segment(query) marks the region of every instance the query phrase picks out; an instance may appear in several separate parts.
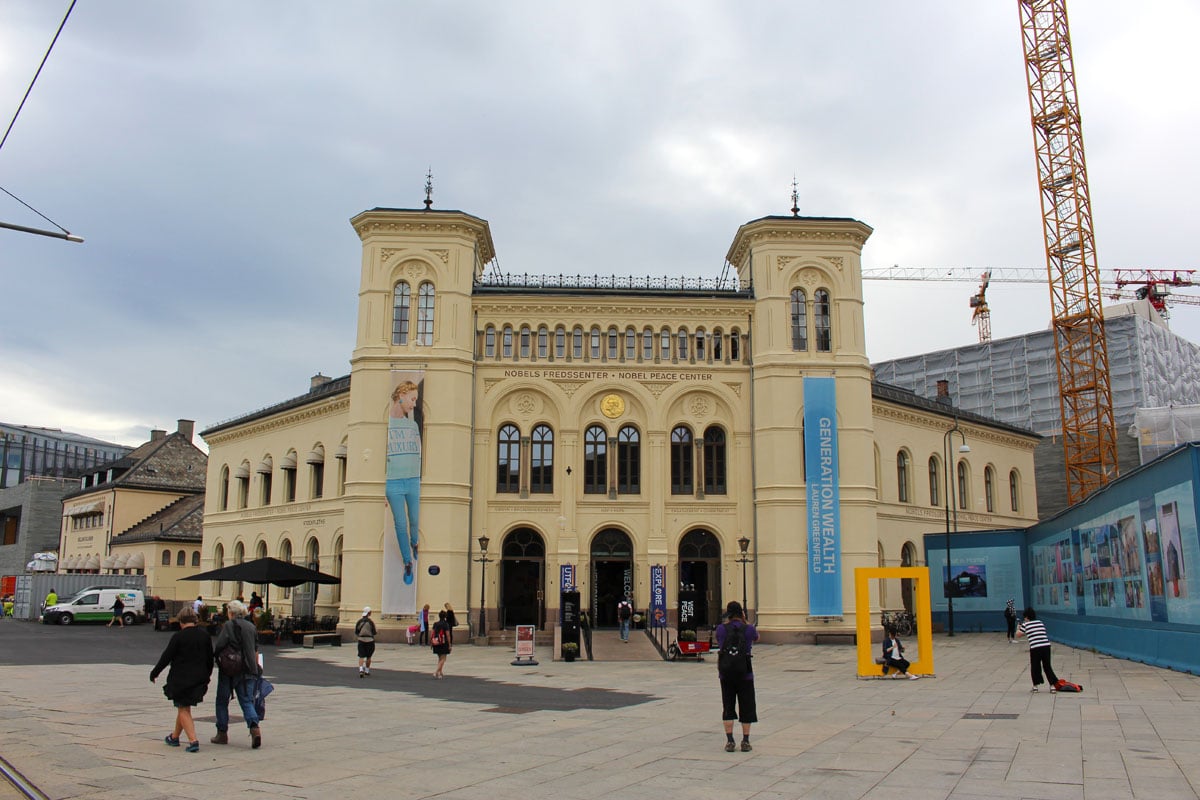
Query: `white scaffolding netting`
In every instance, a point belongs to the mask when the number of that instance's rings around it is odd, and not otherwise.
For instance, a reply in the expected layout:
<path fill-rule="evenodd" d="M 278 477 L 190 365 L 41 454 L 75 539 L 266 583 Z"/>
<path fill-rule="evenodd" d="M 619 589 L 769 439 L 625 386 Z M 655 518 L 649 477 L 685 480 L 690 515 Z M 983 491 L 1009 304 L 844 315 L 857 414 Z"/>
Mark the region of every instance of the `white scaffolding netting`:
<path fill-rule="evenodd" d="M 1200 440 L 1200 405 L 1142 408 L 1137 410 L 1134 423 L 1128 432 L 1138 440 L 1140 462 L 1144 464 L 1172 450 L 1181 444 Z"/>

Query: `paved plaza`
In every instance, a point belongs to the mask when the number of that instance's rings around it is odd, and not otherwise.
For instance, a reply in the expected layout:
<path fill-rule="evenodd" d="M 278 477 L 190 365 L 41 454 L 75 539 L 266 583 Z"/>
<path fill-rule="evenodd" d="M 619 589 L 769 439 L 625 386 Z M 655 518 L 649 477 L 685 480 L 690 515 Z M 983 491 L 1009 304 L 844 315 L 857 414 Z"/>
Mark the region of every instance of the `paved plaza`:
<path fill-rule="evenodd" d="M 163 745 L 175 714 L 147 673 L 168 637 L 145 626 L 123 630 L 76 626 L 68 630 L 8 621 L 0 626 L 0 757 L 44 797 L 113 800 L 260 798 L 535 798 L 570 800 L 664 798 L 876 798 L 883 800 L 1034 798 L 1082 800 L 1195 798 L 1200 780 L 1200 678 L 1055 645 L 1055 669 L 1061 676 L 1085 685 L 1083 694 L 1031 694 L 1026 649 L 992 633 L 934 636 L 936 677 L 919 680 L 858 680 L 853 647 L 781 645 L 755 648 L 760 723 L 753 727 L 753 753 L 724 753 L 715 656 L 700 664 L 648 660 L 552 662 L 545 651 L 538 667 L 513 667 L 508 649 L 456 646 L 442 682 L 431 678 L 434 661 L 427 648 L 381 644 L 370 679 L 357 678 L 353 648 L 267 648 L 267 674 L 278 684 L 263 725 L 264 746 L 254 751 L 236 716 L 228 746 L 211 745 L 215 683 L 196 715 L 203 745 L 197 755 Z M 0 780 L 2 800 L 27 796 Z M 606 651 L 641 646 L 604 643 Z"/>

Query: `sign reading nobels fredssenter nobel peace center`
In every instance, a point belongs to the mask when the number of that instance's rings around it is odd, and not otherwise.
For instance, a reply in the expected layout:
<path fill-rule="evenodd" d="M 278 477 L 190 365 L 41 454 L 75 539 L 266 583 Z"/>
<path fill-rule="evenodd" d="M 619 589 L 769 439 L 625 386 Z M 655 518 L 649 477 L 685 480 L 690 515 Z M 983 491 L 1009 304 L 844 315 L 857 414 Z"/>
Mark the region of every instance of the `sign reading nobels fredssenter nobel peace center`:
<path fill-rule="evenodd" d="M 557 625 L 562 576 L 570 574 L 594 627 L 614 626 L 620 599 L 675 626 L 683 608 L 689 628 L 716 624 L 727 601 L 744 598 L 767 641 L 802 641 L 816 632 L 855 630 L 854 568 L 919 565 L 921 536 L 942 529 L 947 471 L 942 438 L 957 418 L 972 450 L 952 463 L 959 530 L 1025 527 L 1035 519 L 1033 452 L 1038 436 L 874 381 L 864 346 L 861 252 L 872 230 L 854 219 L 771 215 L 740 226 L 728 251 L 728 279 L 512 277 L 497 274 L 488 222 L 459 211 L 372 209 L 351 220 L 362 242 L 357 332 L 347 377 L 316 376 L 306 393 L 203 430 L 210 449 L 203 546 L 204 569 L 270 554 L 339 575 L 342 585 L 273 591 L 276 613 L 335 615 L 348 627 L 367 605 L 382 610 L 382 635 L 398 637 L 420 608 L 453 604 L 461 624 L 478 625 L 481 604 L 489 633 L 528 624 L 547 631 Z M 912 606 L 911 585 L 884 581 L 872 589 L 870 613 Z M 229 582 L 206 586 L 216 603 L 249 589 Z"/>

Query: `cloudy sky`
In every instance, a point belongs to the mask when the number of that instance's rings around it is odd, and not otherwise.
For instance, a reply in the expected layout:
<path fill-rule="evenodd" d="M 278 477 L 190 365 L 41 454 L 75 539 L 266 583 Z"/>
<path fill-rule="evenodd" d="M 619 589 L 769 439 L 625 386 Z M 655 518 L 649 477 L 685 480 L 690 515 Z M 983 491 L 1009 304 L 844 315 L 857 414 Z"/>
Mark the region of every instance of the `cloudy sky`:
<path fill-rule="evenodd" d="M 360 245 L 347 219 L 371 207 L 421 207 L 426 169 L 434 170 L 434 207 L 460 209 L 489 220 L 503 272 L 717 276 L 738 225 L 767 214 L 787 214 L 794 175 L 805 215 L 855 217 L 873 226 L 864 267 L 1039 267 L 1045 263 L 1016 2 L 856 0 L 852 2 L 455 3 L 85 0 L 77 5 L 0 155 L 0 186 L 87 241 L 81 245 L 0 229 L 0 420 L 67 429 L 132 445 L 186 417 L 206 426 L 304 392 L 312 374 L 346 375 L 354 336 Z M 1070 17 L 1101 267 L 1198 268 L 1194 235 L 1200 167 L 1197 155 L 1200 5 L 1192 0 L 1072 0 Z M 973 284 L 866 284 L 868 354 L 875 361 L 978 341 L 967 303 Z M 70 0 L 7 0 L 0 5 L 0 117 L 7 126 Z M 1045 328 L 1050 316 L 1046 287 L 1009 285 L 990 291 L 994 338 Z M 42 228 L 51 226 L 5 194 L 0 196 L 0 221 Z M 1192 341 L 1200 341 L 1200 309 L 1180 306 L 1171 326 Z"/>

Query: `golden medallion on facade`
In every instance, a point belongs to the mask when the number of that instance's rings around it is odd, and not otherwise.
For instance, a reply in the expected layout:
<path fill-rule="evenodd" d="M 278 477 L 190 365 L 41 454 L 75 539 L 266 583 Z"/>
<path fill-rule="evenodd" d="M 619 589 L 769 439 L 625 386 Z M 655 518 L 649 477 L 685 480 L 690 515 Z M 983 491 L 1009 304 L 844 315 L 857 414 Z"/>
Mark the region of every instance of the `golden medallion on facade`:
<path fill-rule="evenodd" d="M 624 413 L 625 407 L 625 403 L 622 397 L 616 394 L 609 394 L 604 397 L 601 402 L 601 412 L 607 417 L 611 419 L 615 419 L 619 417 Z"/>

